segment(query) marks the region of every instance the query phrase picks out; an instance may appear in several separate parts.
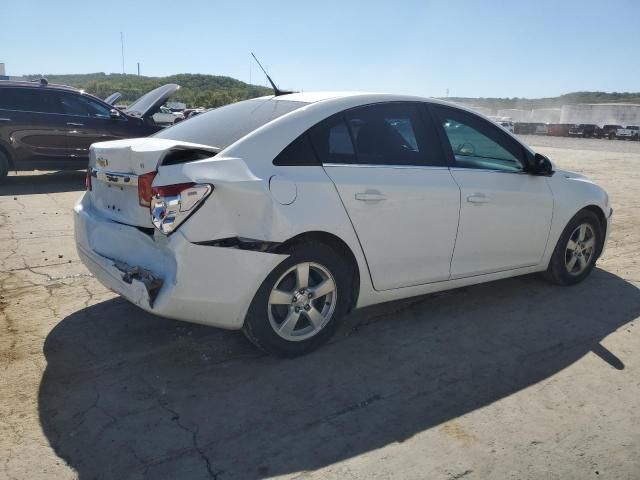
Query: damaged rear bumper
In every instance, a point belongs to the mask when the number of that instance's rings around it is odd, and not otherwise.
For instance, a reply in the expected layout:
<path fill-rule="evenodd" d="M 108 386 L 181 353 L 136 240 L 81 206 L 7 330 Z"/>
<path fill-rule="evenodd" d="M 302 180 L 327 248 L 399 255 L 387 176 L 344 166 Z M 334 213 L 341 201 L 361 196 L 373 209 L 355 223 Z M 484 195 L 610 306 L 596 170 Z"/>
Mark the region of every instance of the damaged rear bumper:
<path fill-rule="evenodd" d="M 79 256 L 85 265 L 103 285 L 147 311 L 164 317 L 230 329 L 241 329 L 249 305 L 260 285 L 266 277 L 286 256 L 276 254 L 222 247 L 197 245 L 189 242 L 179 231 L 168 237 L 158 234 L 154 237 L 133 227 L 116 223 L 103 217 L 92 208 L 86 194 L 74 207 L 75 240 Z"/>

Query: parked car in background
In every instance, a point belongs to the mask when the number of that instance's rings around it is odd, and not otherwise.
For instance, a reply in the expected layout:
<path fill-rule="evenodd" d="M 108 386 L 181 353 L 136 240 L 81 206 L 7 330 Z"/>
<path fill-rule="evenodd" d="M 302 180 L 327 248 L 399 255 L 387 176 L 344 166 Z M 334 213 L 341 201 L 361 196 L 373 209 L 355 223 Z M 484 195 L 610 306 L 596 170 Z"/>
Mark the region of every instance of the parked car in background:
<path fill-rule="evenodd" d="M 548 124 L 548 135 L 553 136 L 568 136 L 569 129 L 574 126 L 572 124 Z"/>
<path fill-rule="evenodd" d="M 442 101 L 397 95 L 306 92 L 258 98 L 216 108 L 146 138 L 97 143 L 92 146 L 86 191 L 74 208 L 75 236 L 79 257 L 100 282 L 143 309 L 161 316 L 231 329 L 242 329 L 249 339 L 267 352 L 284 356 L 303 355 L 327 341 L 349 309 L 534 272 L 543 272 L 552 281 L 563 285 L 579 283 L 589 275 L 604 247 L 612 215 L 606 191 L 579 174 L 554 170 L 552 163 L 491 121 L 463 108 Z"/>
<path fill-rule="evenodd" d="M 161 106 L 158 111 L 153 115 L 153 119 L 156 124 L 168 126 L 178 122 L 185 118 L 181 112 L 175 112 L 165 106 Z"/>
<path fill-rule="evenodd" d="M 625 128 L 621 128 L 616 131 L 616 138 L 620 140 L 639 140 L 640 126 L 630 125 Z"/>
<path fill-rule="evenodd" d="M 543 123 L 536 125 L 534 133 L 537 135 L 547 135 L 549 132 L 549 124 Z"/>
<path fill-rule="evenodd" d="M 208 110 L 202 107 L 198 107 L 200 108 L 194 108 L 186 109 L 183 111 L 184 119 L 186 119 L 203 113 L 207 111 Z"/>
<path fill-rule="evenodd" d="M 568 135 L 571 137 L 577 137 L 590 138 L 596 136 L 596 131 L 597 133 L 598 126 L 594 124 L 577 124 L 569 129 Z"/>
<path fill-rule="evenodd" d="M 514 125 L 514 133 L 517 134 L 531 134 L 535 132 L 535 124 L 530 122 L 515 122 Z"/>
<path fill-rule="evenodd" d="M 514 126 L 513 122 L 509 121 L 498 121 L 497 123 L 508 131 L 512 133 L 514 133 Z"/>
<path fill-rule="evenodd" d="M 5 177 L 9 170 L 35 170 L 86 169 L 90 144 L 97 142 L 115 139 L 147 136 L 163 128 L 152 120 L 152 115 L 179 86 L 173 84 L 165 85 L 146 94 L 123 112 L 104 101 L 81 90 L 65 86 L 50 84 L 43 80 L 39 82 L 0 81 L 0 178 Z"/>
<path fill-rule="evenodd" d="M 624 127 L 620 125 L 605 125 L 601 128 L 597 129 L 596 136 L 600 138 L 606 138 L 610 140 L 616 138 L 617 130 Z"/>

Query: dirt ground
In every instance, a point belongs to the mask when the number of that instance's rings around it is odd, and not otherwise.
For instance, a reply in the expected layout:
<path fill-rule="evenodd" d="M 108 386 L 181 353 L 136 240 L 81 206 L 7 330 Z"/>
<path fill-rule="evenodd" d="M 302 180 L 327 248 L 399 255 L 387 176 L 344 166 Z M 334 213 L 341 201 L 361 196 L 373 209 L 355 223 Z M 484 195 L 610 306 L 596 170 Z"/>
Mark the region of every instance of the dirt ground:
<path fill-rule="evenodd" d="M 106 290 L 83 268 L 74 250 L 71 208 L 83 187 L 83 173 L 44 173 L 11 175 L 0 192 L 0 479 L 250 479 L 254 478 L 381 479 L 593 478 L 639 479 L 640 470 L 640 143 L 599 140 L 527 137 L 561 167 L 591 175 L 608 190 L 615 213 L 608 249 L 590 278 L 576 287 L 556 287 L 529 276 L 364 309 L 351 315 L 332 343 L 310 356 L 284 361 L 260 354 L 240 334 L 161 319 L 145 313 Z"/>

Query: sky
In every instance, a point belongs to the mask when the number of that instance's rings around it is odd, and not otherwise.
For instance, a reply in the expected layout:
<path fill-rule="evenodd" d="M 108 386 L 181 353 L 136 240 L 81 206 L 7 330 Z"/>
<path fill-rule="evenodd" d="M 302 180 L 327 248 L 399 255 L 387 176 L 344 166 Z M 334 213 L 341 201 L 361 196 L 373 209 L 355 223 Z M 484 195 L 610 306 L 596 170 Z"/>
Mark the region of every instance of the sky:
<path fill-rule="evenodd" d="M 249 54 L 254 51 L 280 88 L 298 90 L 358 90 L 431 96 L 540 98 L 576 91 L 640 91 L 640 1 L 544 0 L 515 1 L 497 0 L 275 1 L 156 0 L 60 1 L 0 0 L 0 61 L 6 64 L 7 75 L 110 72 L 122 73 L 120 31 L 124 37 L 125 72 L 134 74 L 140 61 L 142 75 L 161 76 L 179 73 L 199 73 L 232 76 L 248 83 L 267 84 Z"/>

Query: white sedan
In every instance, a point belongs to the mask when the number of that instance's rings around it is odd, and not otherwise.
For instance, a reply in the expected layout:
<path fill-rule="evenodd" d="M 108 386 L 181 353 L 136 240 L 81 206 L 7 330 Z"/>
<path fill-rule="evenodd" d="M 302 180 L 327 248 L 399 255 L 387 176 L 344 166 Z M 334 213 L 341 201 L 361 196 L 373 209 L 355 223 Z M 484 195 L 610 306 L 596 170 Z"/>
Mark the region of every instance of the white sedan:
<path fill-rule="evenodd" d="M 212 110 L 147 138 L 99 143 L 92 145 L 86 191 L 75 207 L 75 239 L 82 260 L 99 281 L 143 309 L 161 316 L 230 329 L 242 329 L 250 340 L 270 353 L 286 356 L 302 355 L 327 341 L 347 312 L 358 307 L 536 272 L 544 272 L 547 278 L 559 284 L 574 284 L 588 277 L 606 243 L 612 212 L 606 192 L 584 176 L 554 169 L 552 163 L 487 118 L 445 102 L 409 96 L 348 93 L 303 93 L 253 99 Z"/>

